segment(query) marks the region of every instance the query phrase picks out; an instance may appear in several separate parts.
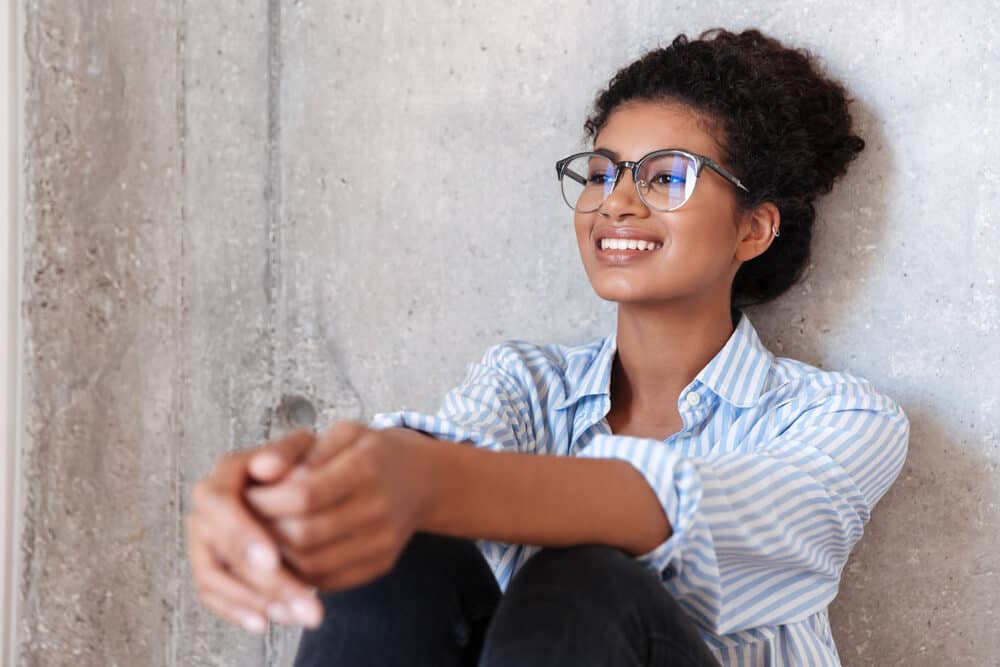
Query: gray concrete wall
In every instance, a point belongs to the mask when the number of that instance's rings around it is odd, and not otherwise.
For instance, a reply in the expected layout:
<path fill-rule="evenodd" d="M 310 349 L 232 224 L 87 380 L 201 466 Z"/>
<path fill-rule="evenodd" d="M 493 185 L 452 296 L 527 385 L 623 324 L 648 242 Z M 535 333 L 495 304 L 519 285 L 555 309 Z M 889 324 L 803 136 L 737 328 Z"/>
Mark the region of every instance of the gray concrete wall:
<path fill-rule="evenodd" d="M 665 3 L 645 0 L 590 6 L 568 0 L 504 6 L 463 2 L 174 2 L 22 0 L 25 13 L 24 294 L 26 336 L 18 646 L 19 665 L 288 665 L 296 633 L 277 631 L 264 640 L 229 628 L 201 608 L 190 584 L 181 528 L 191 486 L 222 451 L 262 442 L 314 407 L 319 424 L 401 408 L 432 410 L 488 345 L 506 338 L 579 343 L 611 330 L 615 310 L 593 294 L 579 261 L 569 212 L 559 198 L 552 163 L 581 144 L 583 119 L 595 93 L 619 66 L 680 31 L 754 26 L 816 51 L 857 97 L 855 111 L 868 147 L 847 178 L 821 205 L 813 264 L 806 282 L 778 302 L 748 312 L 775 353 L 866 376 L 902 403 L 912 421 L 911 454 L 901 478 L 883 501 L 849 564 L 831 618 L 845 665 L 1000 665 L 997 605 L 1000 595 L 1000 304 L 996 255 L 999 248 L 998 21 L 993 3 L 827 3 L 818 1 Z"/>

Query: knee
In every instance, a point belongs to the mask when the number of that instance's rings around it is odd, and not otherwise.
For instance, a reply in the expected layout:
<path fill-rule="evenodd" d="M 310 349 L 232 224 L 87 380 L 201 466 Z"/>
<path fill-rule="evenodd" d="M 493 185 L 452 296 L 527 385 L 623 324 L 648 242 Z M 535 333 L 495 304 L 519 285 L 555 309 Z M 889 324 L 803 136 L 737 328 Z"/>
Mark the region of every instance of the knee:
<path fill-rule="evenodd" d="M 572 664 L 622 664 L 623 657 L 637 650 L 632 664 L 654 664 L 641 658 L 653 651 L 654 638 L 659 638 L 656 650 L 662 655 L 675 649 L 681 653 L 662 660 L 663 664 L 714 664 L 710 662 L 690 662 L 690 654 L 705 650 L 699 632 L 653 571 L 621 549 L 607 545 L 585 544 L 566 547 L 544 548 L 533 555 L 516 571 L 510 582 L 486 641 L 491 660 L 483 664 L 547 664 L 544 660 L 526 662 L 520 652 L 544 655 L 554 651 L 575 651 L 593 662 L 582 659 Z M 572 646 L 556 646 L 553 637 L 572 638 Z M 516 651 L 519 659 L 506 659 Z"/>
<path fill-rule="evenodd" d="M 322 593 L 320 597 L 327 608 L 336 605 L 354 605 L 367 598 L 373 598 L 383 602 L 394 598 L 393 604 L 399 604 L 399 597 L 414 599 L 432 595 L 440 589 L 452 586 L 451 572 L 456 562 L 467 556 L 469 548 L 475 549 L 475 545 L 470 545 L 459 539 L 448 536 L 424 532 L 416 532 L 404 548 L 391 569 L 383 574 L 365 583 L 348 588 Z"/>
<path fill-rule="evenodd" d="M 565 583 L 575 589 L 600 587 L 603 582 L 620 589 L 631 578 L 642 574 L 643 568 L 633 558 L 617 547 L 601 544 L 579 544 L 565 547 L 545 547 L 529 558 L 512 577 L 509 588 L 516 586 L 535 587 L 558 587 Z"/>
<path fill-rule="evenodd" d="M 547 572 L 562 571 L 569 569 L 590 569 L 594 567 L 602 567 L 621 556 L 626 555 L 620 549 L 604 544 L 575 544 L 577 545 L 554 547 L 544 547 L 530 557 L 515 574 L 533 576 L 534 571 L 543 571 Z"/>
<path fill-rule="evenodd" d="M 664 586 L 661 579 L 649 568 L 621 549 L 607 545 L 586 544 L 568 547 L 544 548 L 527 560 L 515 574 L 507 588 L 515 606 L 523 608 L 556 606 L 569 612 L 566 617 L 575 615 L 572 622 L 587 626 L 595 622 L 601 623 L 594 631 L 603 631 L 616 624 L 627 634 L 638 627 L 641 636 L 659 635 L 685 646 L 701 646 L 700 633 L 677 601 Z"/>
<path fill-rule="evenodd" d="M 324 621 L 319 628 L 303 632 L 295 664 L 393 665 L 414 664 L 414 656 L 428 656 L 422 664 L 456 664 L 470 648 L 476 619 L 469 620 L 465 610 L 488 604 L 477 595 L 491 595 L 496 584 L 484 560 L 485 575 L 476 577 L 482 558 L 473 542 L 459 538 L 417 531 L 411 538 L 390 571 L 359 586 L 321 593 L 320 598 L 325 610 Z"/>
<path fill-rule="evenodd" d="M 572 664 L 576 665 L 641 664 L 641 656 L 635 654 L 642 646 L 639 597 L 631 586 L 621 584 L 631 577 L 631 556 L 613 546 L 596 544 L 580 544 L 564 547 L 545 547 L 528 558 L 513 575 L 486 636 L 481 665 L 530 667 L 535 665 Z"/>
<path fill-rule="evenodd" d="M 421 531 L 417 531 L 413 535 L 400 554 L 394 566 L 392 571 L 398 574 L 405 571 L 416 570 L 436 569 L 443 563 L 455 559 L 455 554 L 464 547 L 463 541 L 449 536 Z"/>

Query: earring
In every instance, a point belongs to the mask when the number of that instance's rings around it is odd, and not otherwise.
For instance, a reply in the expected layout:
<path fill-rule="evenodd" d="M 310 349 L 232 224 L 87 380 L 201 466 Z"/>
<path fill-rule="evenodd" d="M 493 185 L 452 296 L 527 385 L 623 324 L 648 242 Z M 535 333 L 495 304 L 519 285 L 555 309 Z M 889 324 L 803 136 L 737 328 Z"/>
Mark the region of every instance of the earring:
<path fill-rule="evenodd" d="M 776 237 L 780 236 L 780 234 L 775 226 L 772 226 L 772 232 L 774 237 Z"/>

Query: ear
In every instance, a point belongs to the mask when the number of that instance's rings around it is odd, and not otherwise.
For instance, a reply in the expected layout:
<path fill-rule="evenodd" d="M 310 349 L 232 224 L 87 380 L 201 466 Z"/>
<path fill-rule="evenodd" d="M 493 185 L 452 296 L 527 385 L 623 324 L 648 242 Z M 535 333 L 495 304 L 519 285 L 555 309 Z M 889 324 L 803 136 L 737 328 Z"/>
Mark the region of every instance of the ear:
<path fill-rule="evenodd" d="M 746 213 L 741 221 L 739 230 L 740 236 L 736 251 L 735 258 L 742 262 L 748 261 L 765 252 L 775 238 L 771 230 L 777 230 L 780 234 L 780 213 L 778 207 L 773 203 L 768 201 L 760 204 Z"/>

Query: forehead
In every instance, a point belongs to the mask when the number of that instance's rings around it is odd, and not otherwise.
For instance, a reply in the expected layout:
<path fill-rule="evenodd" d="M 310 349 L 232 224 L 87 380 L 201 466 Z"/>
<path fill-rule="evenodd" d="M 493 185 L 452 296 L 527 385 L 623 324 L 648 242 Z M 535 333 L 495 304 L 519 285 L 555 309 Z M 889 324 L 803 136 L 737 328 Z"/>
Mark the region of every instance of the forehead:
<path fill-rule="evenodd" d="M 680 148 L 719 160 L 721 152 L 718 141 L 711 125 L 705 117 L 680 104 L 664 102 L 632 101 L 619 106 L 609 114 L 607 120 L 595 138 L 594 149 L 600 149 L 618 160 L 636 160 L 651 151 L 666 148 Z"/>

